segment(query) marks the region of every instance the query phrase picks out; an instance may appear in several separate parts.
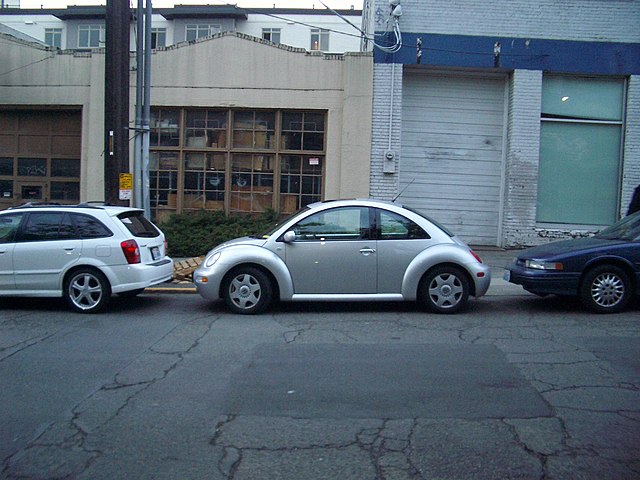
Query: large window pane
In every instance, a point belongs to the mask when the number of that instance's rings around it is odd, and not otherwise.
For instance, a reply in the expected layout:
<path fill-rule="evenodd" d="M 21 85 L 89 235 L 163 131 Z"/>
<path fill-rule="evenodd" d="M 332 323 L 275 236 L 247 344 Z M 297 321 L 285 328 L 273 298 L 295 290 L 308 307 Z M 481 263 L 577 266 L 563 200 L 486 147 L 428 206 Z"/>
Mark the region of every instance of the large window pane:
<path fill-rule="evenodd" d="M 46 159 L 42 158 L 18 158 L 18 176 L 47 176 L 47 164 Z"/>
<path fill-rule="evenodd" d="M 543 118 L 562 118 L 622 121 L 623 115 L 624 82 L 618 79 L 610 79 L 550 76 L 543 79 L 543 87 L 542 112 Z"/>
<path fill-rule="evenodd" d="M 537 220 L 541 222 L 604 225 L 613 223 L 617 217 L 617 205 L 621 132 L 621 125 L 580 124 L 574 123 L 543 122 L 541 129 L 541 145 L 538 189 Z"/>

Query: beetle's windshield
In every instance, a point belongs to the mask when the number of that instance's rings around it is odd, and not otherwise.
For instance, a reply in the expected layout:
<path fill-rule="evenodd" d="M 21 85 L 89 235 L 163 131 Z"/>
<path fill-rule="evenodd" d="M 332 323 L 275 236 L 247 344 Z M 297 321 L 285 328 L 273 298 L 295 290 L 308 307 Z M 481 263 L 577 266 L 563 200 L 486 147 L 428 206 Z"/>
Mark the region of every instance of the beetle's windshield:
<path fill-rule="evenodd" d="M 640 213 L 636 213 L 625 217 L 615 224 L 606 228 L 595 235 L 595 238 L 611 240 L 619 240 L 632 241 L 638 239 L 640 236 Z"/>
<path fill-rule="evenodd" d="M 308 211 L 308 207 L 305 207 L 292 215 L 288 217 L 283 218 L 273 225 L 266 231 L 263 233 L 254 235 L 251 237 L 258 238 L 267 239 L 277 230 L 281 227 L 283 223 L 292 219 Z"/>

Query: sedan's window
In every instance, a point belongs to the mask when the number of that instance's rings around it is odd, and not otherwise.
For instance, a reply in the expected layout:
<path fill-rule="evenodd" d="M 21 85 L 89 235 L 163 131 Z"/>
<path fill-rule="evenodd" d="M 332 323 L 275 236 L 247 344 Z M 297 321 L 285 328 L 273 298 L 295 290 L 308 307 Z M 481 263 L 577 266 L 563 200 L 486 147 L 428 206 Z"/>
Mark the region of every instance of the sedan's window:
<path fill-rule="evenodd" d="M 143 213 L 138 211 L 134 211 L 121 214 L 118 217 L 130 232 L 132 234 L 137 237 L 154 238 L 160 235 L 160 233 L 152 223 L 144 217 Z"/>
<path fill-rule="evenodd" d="M 27 218 L 18 240 L 23 242 L 38 241 L 46 241 L 67 239 L 75 237 L 75 231 L 70 219 L 69 215 L 63 212 L 40 212 L 38 213 L 30 213 Z"/>
<path fill-rule="evenodd" d="M 23 214 L 8 214 L 6 215 L 0 216 L 0 243 L 10 243 L 14 241 L 15 235 L 17 231 L 23 216 Z"/>
<path fill-rule="evenodd" d="M 302 220 L 292 228 L 296 234 L 296 240 L 360 240 L 369 238 L 369 215 L 368 208 L 364 207 L 345 207 L 326 210 L 310 216 Z"/>
<path fill-rule="evenodd" d="M 379 222 L 380 228 L 380 240 L 430 239 L 430 236 L 421 227 L 411 220 L 393 212 L 379 210 L 380 214 L 380 218 Z"/>
<path fill-rule="evenodd" d="M 73 214 L 73 219 L 81 239 L 102 238 L 113 236 L 113 234 L 104 224 L 97 219 L 91 216 L 82 214 Z"/>

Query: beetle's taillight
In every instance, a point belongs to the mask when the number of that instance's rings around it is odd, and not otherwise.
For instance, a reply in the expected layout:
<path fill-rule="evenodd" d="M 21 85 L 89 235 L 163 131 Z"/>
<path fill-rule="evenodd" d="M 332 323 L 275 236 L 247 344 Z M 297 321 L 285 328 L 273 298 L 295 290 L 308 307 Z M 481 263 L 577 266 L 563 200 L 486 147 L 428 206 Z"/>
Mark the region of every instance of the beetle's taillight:
<path fill-rule="evenodd" d="M 121 247 L 126 259 L 129 264 L 135 264 L 140 263 L 141 259 L 140 258 L 140 253 L 139 248 L 135 240 L 128 240 L 121 242 Z"/>
<path fill-rule="evenodd" d="M 472 250 L 471 249 L 469 250 L 471 254 L 479 263 L 483 263 L 481 257 Z"/>

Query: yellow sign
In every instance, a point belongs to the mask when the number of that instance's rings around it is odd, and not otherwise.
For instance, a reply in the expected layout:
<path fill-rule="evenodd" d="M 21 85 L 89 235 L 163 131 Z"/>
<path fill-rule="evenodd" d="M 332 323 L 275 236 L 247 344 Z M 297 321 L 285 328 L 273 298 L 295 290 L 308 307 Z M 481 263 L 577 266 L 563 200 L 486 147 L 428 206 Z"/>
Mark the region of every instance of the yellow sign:
<path fill-rule="evenodd" d="M 119 176 L 119 200 L 130 200 L 132 197 L 132 186 L 133 188 L 132 173 L 120 173 Z"/>
<path fill-rule="evenodd" d="M 119 186 L 120 190 L 131 190 L 133 185 L 132 177 L 132 173 L 123 173 L 119 174 Z"/>

